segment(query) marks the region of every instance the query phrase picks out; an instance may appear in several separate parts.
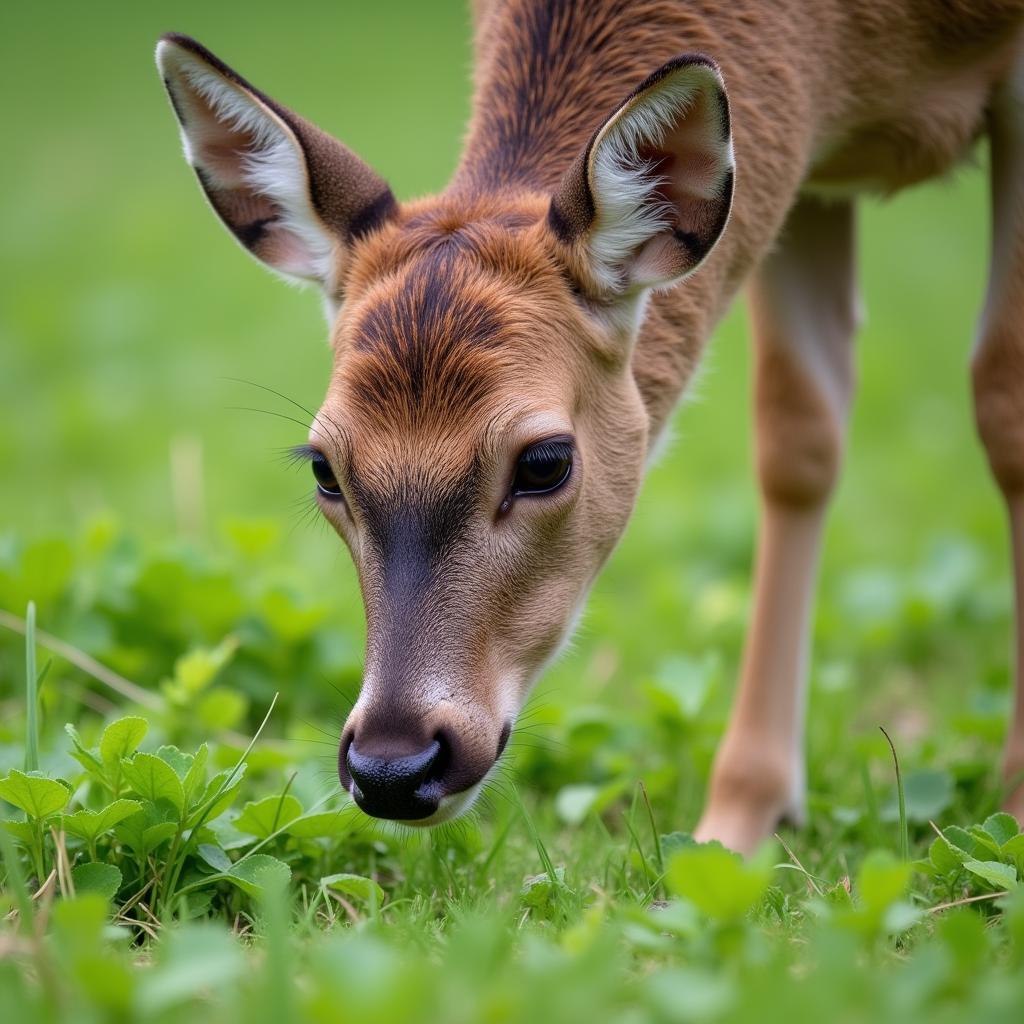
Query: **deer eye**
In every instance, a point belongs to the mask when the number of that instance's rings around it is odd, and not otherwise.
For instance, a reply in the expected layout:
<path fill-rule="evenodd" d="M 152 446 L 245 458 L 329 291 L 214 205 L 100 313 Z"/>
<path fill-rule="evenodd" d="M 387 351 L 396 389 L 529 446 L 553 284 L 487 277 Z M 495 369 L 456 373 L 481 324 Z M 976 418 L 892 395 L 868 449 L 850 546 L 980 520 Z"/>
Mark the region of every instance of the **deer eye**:
<path fill-rule="evenodd" d="M 318 491 L 328 499 L 337 499 L 343 495 L 334 473 L 326 457 L 318 453 L 311 460 L 311 464 Z"/>
<path fill-rule="evenodd" d="M 555 491 L 567 481 L 571 473 L 573 462 L 573 445 L 569 439 L 557 438 L 540 442 L 529 447 L 519 457 L 511 489 L 514 496 L 546 494 Z"/>

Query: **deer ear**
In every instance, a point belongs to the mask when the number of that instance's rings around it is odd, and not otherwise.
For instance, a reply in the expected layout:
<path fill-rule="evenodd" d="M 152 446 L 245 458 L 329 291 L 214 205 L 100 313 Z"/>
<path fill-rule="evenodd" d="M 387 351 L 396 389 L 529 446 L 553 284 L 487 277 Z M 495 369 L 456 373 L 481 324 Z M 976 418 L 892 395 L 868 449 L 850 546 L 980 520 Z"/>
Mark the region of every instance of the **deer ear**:
<path fill-rule="evenodd" d="M 394 214 L 398 205 L 386 183 L 344 145 L 258 91 L 197 42 L 183 35 L 169 34 L 160 39 L 155 58 L 181 129 L 184 152 L 214 210 L 238 241 L 260 261 L 286 277 L 314 282 L 331 289 L 338 251 Z"/>
<path fill-rule="evenodd" d="M 699 54 L 679 56 L 648 77 L 599 128 L 564 177 L 551 201 L 548 220 L 551 229 L 570 249 L 583 272 L 581 284 L 605 298 L 635 294 L 647 289 L 669 286 L 691 274 L 708 255 L 726 227 L 733 191 L 734 167 L 728 103 L 719 69 L 712 59 Z"/>

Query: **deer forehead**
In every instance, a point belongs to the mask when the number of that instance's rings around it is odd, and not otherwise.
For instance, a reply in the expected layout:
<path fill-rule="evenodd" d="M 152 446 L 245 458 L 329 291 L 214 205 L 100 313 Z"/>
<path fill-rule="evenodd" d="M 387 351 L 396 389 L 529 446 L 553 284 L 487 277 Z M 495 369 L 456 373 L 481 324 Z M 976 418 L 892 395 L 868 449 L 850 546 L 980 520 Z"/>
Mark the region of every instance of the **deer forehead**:
<path fill-rule="evenodd" d="M 338 291 L 349 301 L 379 288 L 384 282 L 400 278 L 409 267 L 427 257 L 457 257 L 466 274 L 472 268 L 481 279 L 489 275 L 521 287 L 550 275 L 552 268 L 551 249 L 544 230 L 545 208 L 543 197 L 524 196 L 489 204 L 478 199 L 454 199 L 443 195 L 420 201 L 403 208 L 399 215 L 342 253 L 337 275 Z"/>
<path fill-rule="evenodd" d="M 573 400 L 571 361 L 566 350 L 582 332 L 583 316 L 552 258 L 533 244 L 529 227 L 517 230 L 500 221 L 465 223 L 433 217 L 427 225 L 421 216 L 359 254 L 346 286 L 347 298 L 332 335 L 337 360 L 328 401 L 357 428 L 399 436 L 480 432 L 497 417 L 514 418 L 526 414 L 521 405 L 562 407 Z"/>

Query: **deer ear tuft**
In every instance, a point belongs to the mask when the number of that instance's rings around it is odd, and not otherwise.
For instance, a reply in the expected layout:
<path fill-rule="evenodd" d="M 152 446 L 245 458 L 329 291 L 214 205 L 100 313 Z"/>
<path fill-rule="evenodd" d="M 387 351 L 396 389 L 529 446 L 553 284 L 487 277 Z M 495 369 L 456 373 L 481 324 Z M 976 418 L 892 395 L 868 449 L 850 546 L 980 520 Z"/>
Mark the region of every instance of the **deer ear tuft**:
<path fill-rule="evenodd" d="M 261 93 L 201 45 L 187 36 L 171 34 L 160 39 L 155 57 L 180 127 L 184 152 L 214 210 L 239 242 L 257 258 L 282 275 L 331 287 L 339 249 L 392 216 L 398 206 L 386 183 L 341 143 Z"/>
<path fill-rule="evenodd" d="M 734 166 L 728 103 L 719 69 L 713 60 L 700 54 L 677 57 L 645 80 L 597 130 L 564 177 L 550 205 L 548 223 L 560 240 L 577 251 L 594 288 L 604 296 L 629 295 L 674 284 L 692 273 L 705 260 L 725 229 L 733 194 Z"/>

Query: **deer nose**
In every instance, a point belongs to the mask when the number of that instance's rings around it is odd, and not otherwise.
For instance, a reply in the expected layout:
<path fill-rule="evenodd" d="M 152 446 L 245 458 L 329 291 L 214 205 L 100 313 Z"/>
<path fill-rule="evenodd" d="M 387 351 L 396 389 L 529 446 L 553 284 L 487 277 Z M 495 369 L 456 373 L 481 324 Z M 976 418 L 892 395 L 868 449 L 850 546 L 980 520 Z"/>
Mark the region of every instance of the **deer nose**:
<path fill-rule="evenodd" d="M 447 746 L 439 736 L 418 753 L 397 757 L 377 756 L 359 751 L 353 738 L 344 754 L 344 762 L 352 781 L 352 796 L 359 807 L 366 813 L 375 817 L 410 821 L 428 817 L 437 810 L 443 793 L 441 779 L 447 760 Z"/>

